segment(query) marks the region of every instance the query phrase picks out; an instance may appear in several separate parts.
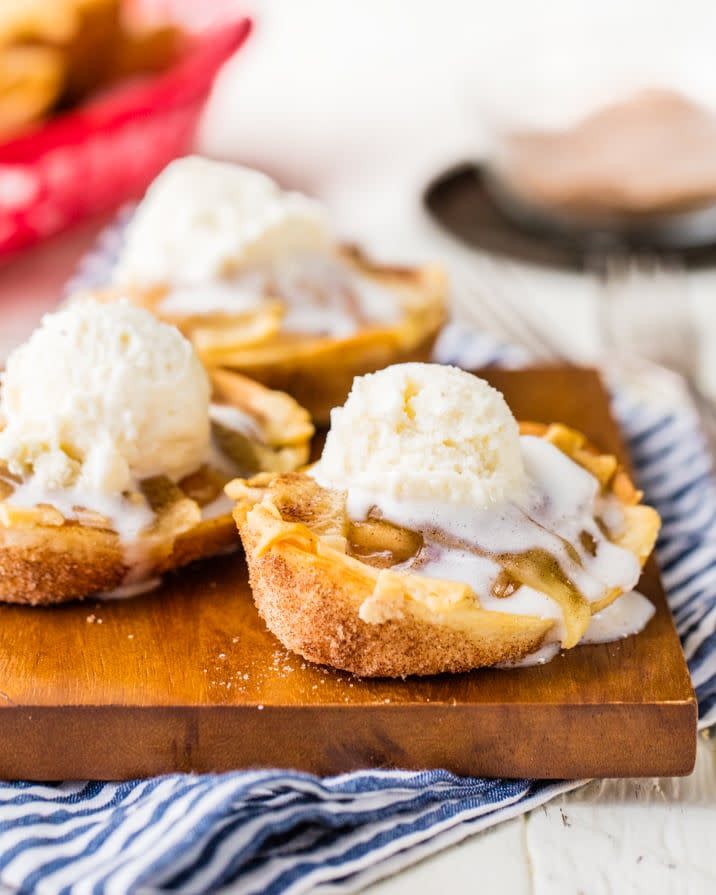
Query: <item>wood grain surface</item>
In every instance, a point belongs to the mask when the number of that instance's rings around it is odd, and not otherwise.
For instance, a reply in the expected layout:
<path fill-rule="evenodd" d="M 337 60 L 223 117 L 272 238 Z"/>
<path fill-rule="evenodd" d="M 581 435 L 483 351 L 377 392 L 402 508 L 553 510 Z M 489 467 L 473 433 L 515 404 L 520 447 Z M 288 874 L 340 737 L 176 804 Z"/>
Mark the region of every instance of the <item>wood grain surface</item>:
<path fill-rule="evenodd" d="M 469 775 L 551 777 L 676 775 L 690 772 L 695 756 L 696 705 L 684 659 L 653 561 L 647 567 L 640 587 L 654 602 L 658 612 L 642 634 L 616 643 L 575 648 L 541 667 L 508 671 L 488 670 L 416 680 L 362 680 L 309 664 L 284 650 L 264 626 L 254 610 L 241 552 L 173 574 L 155 594 L 124 601 L 91 601 L 49 609 L 0 606 L 0 776 L 35 780 L 91 778 L 120 779 L 174 771 L 217 771 L 255 766 L 293 767 L 324 774 L 370 766 L 416 768 L 442 767 Z M 626 456 L 597 374 L 586 369 L 523 370 L 485 373 L 504 393 L 519 419 L 566 422 L 583 430 L 599 448 Z"/>

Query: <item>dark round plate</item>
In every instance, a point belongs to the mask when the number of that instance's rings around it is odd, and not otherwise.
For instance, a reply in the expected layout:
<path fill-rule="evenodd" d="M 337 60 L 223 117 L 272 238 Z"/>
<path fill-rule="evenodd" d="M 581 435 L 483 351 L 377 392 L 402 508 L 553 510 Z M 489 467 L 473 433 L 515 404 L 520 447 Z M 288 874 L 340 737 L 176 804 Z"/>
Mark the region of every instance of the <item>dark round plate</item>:
<path fill-rule="evenodd" d="M 450 233 L 475 248 L 503 255 L 521 261 L 572 270 L 594 269 L 602 257 L 619 253 L 647 253 L 653 257 L 662 256 L 688 267 L 716 266 L 716 231 L 712 240 L 693 245 L 667 247 L 656 241 L 652 245 L 644 234 L 632 240 L 621 232 L 602 231 L 597 234 L 577 230 L 570 232 L 565 228 L 553 228 L 534 221 L 519 222 L 496 202 L 487 186 L 484 171 L 474 164 L 466 163 L 455 167 L 442 174 L 428 185 L 424 195 L 424 202 L 431 215 Z"/>

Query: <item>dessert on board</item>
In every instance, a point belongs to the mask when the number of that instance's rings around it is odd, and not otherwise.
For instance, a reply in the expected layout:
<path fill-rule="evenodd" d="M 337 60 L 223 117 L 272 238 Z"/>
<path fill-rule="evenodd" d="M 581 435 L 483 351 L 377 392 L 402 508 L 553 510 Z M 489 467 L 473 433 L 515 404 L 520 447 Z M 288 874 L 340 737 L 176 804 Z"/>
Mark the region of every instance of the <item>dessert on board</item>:
<path fill-rule="evenodd" d="M 584 642 L 603 642 L 638 633 L 654 614 L 651 602 L 634 590 L 661 525 L 656 510 L 641 503 L 641 495 L 613 456 L 600 454 L 577 432 L 560 424 L 517 423 L 501 394 L 476 376 L 453 367 L 415 363 L 394 366 L 356 380 L 345 406 L 335 409 L 321 459 L 309 470 L 233 481 L 225 491 L 237 501 L 234 514 L 244 544 L 255 603 L 269 628 L 287 648 L 309 660 L 367 676 L 425 675 L 502 664 L 535 664 Z"/>
<path fill-rule="evenodd" d="M 180 332 L 127 301 L 104 304 L 85 297 L 44 318 L 38 330 L 9 356 L 0 394 L 0 600 L 28 604 L 57 603 L 93 595 L 127 596 L 154 588 L 165 571 L 237 547 L 238 540 L 223 486 L 241 470 L 286 472 L 306 463 L 313 429 L 307 412 L 287 395 L 271 391 L 247 378 L 223 371 L 210 378 L 191 345 Z"/>
<path fill-rule="evenodd" d="M 320 422 L 327 422 L 331 408 L 344 402 L 354 377 L 404 360 L 427 360 L 446 317 L 446 277 L 439 266 L 400 268 L 375 264 L 354 247 L 341 245 L 332 232 L 323 205 L 301 194 L 283 191 L 265 174 L 234 165 L 189 156 L 171 163 L 150 187 L 131 221 L 105 297 L 110 300 L 117 290 L 181 330 L 190 339 L 206 367 L 236 370 L 271 387 L 291 393 Z"/>
<path fill-rule="evenodd" d="M 602 642 L 638 633 L 653 615 L 652 603 L 634 590 L 661 524 L 614 456 L 601 454 L 579 433 L 560 424 L 517 423 L 502 395 L 480 378 L 457 368 L 403 360 L 428 354 L 445 316 L 445 279 L 438 267 L 399 271 L 373 265 L 355 251 L 337 245 L 320 204 L 300 194 L 282 192 L 267 176 L 235 166 L 189 157 L 172 164 L 156 179 L 129 225 L 109 289 L 72 298 L 9 357 L 0 399 L 0 599 L 26 604 L 55 603 L 96 595 L 127 596 L 154 588 L 165 571 L 244 545 L 254 600 L 268 627 L 286 647 L 308 659 L 366 676 L 424 675 L 497 665 L 536 664 L 585 642 Z M 313 430 L 309 412 L 324 421 L 331 407 L 331 426 L 319 461 L 306 469 Z"/>

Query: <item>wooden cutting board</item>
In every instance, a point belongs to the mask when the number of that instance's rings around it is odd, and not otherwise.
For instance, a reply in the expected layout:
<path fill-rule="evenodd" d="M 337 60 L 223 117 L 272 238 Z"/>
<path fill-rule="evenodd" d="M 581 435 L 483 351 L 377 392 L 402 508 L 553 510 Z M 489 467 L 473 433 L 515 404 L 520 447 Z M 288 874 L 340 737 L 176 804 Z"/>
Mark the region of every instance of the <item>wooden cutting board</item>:
<path fill-rule="evenodd" d="M 158 593 L 127 601 L 91 602 L 47 609 L 0 606 L 0 777 L 38 780 L 85 778 L 118 779 L 176 771 L 217 771 L 254 766 L 292 767 L 325 774 L 365 767 L 446 768 L 461 774 L 544 778 L 687 774 L 694 764 L 697 708 L 684 659 L 653 560 L 648 565 L 640 587 L 656 604 L 656 615 L 642 634 L 616 643 L 575 648 L 544 666 L 511 671 L 489 670 L 424 679 L 368 681 L 312 665 L 285 651 L 266 629 L 254 609 L 241 553 L 196 566 L 169 578 Z M 486 375 L 505 394 L 518 418 L 566 422 L 584 431 L 599 448 L 626 456 L 597 374 L 585 369 L 490 371 Z"/>

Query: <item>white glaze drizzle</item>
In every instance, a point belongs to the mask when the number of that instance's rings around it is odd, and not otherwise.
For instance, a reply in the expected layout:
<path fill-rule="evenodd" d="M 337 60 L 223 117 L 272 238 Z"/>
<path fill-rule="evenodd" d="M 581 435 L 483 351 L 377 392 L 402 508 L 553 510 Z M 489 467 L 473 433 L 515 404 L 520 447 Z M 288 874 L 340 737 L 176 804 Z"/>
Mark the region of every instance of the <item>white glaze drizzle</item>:
<path fill-rule="evenodd" d="M 579 644 L 597 644 L 614 642 L 639 633 L 645 628 L 655 613 L 655 609 L 652 603 L 638 591 L 632 590 L 624 594 L 604 609 L 594 615 L 585 633 L 581 639 Z M 560 642 L 550 638 L 542 647 L 519 660 L 500 664 L 496 667 L 507 668 L 528 667 L 545 664 L 555 657 L 560 651 Z"/>
<path fill-rule="evenodd" d="M 38 485 L 34 478 L 30 477 L 14 488 L 12 494 L 4 498 L 4 502 L 16 507 L 29 509 L 40 506 L 49 506 L 58 510 L 64 518 L 70 521 L 77 521 L 81 519 L 83 509 L 98 513 L 110 522 L 112 530 L 116 532 L 123 542 L 130 543 L 153 521 L 155 514 L 141 494 L 137 492 L 134 500 L 125 495 L 106 495 L 94 493 L 90 494 L 77 487 L 50 489 Z"/>
<path fill-rule="evenodd" d="M 625 592 L 616 602 L 620 608 L 609 607 L 593 617 L 583 642 L 609 641 L 641 630 L 651 617 L 648 599 L 630 595 L 640 576 L 640 563 L 632 553 L 608 540 L 595 520 L 599 517 L 612 536 L 624 526 L 624 516 L 617 499 L 601 496 L 597 479 L 547 440 L 532 436 L 521 436 L 520 442 L 528 483 L 525 493 L 511 502 L 485 508 L 459 505 L 400 501 L 378 494 L 351 488 L 347 490 L 347 514 L 355 521 L 363 520 L 371 513 L 399 526 L 424 533 L 424 546 L 418 556 L 394 568 L 433 577 L 467 583 L 478 596 L 482 609 L 553 619 L 545 650 L 529 658 L 527 664 L 541 664 L 556 654 L 565 632 L 562 608 L 549 595 L 522 584 L 509 597 L 496 597 L 491 590 L 503 568 L 490 554 L 518 554 L 540 549 L 556 559 L 565 575 L 589 602 L 598 602 L 616 587 Z M 590 550 L 580 542 L 583 531 L 593 540 Z M 320 484 L 320 463 L 312 472 Z M 577 563 L 570 554 L 569 545 L 579 558 Z"/>
<path fill-rule="evenodd" d="M 520 442 L 529 484 L 525 492 L 517 500 L 485 508 L 457 504 L 400 501 L 372 492 L 348 488 L 346 508 L 351 519 L 360 520 L 376 509 L 385 520 L 406 528 L 423 532 L 430 542 L 430 532 L 446 534 L 467 546 L 473 546 L 488 554 L 510 553 L 517 554 L 532 550 L 542 550 L 555 558 L 565 574 L 589 602 L 599 601 L 609 589 L 616 587 L 626 590 L 632 588 L 639 578 L 640 568 L 637 558 L 630 552 L 619 547 L 606 538 L 595 521 L 601 514 L 603 501 L 596 478 L 546 440 L 532 436 L 521 436 Z M 589 533 L 596 547 L 596 555 L 592 555 L 580 542 L 581 532 Z M 474 574 L 483 593 L 484 563 L 475 563 Z M 449 558 L 449 551 L 444 547 L 440 559 L 444 572 Z M 579 555 L 579 564 L 570 556 L 567 544 Z M 466 572 L 467 556 L 456 559 Z M 610 502 L 609 510 L 613 518 L 616 514 L 616 505 Z M 420 572 L 430 575 L 428 565 L 421 565 Z M 320 483 L 320 463 L 314 474 Z"/>
<path fill-rule="evenodd" d="M 236 502 L 231 499 L 222 491 L 214 500 L 206 504 L 202 508 L 202 520 L 206 521 L 220 517 L 231 513 Z"/>
<path fill-rule="evenodd" d="M 158 309 L 163 315 L 180 317 L 197 315 L 224 314 L 240 315 L 260 309 L 265 303 L 265 274 L 258 271 L 237 276 L 209 281 L 201 284 L 173 285 L 158 305 Z"/>
<path fill-rule="evenodd" d="M 624 639 L 638 633 L 644 629 L 655 613 L 655 609 L 650 600 L 636 590 L 632 590 L 625 593 L 604 609 L 592 616 L 591 622 L 580 642 L 584 644 L 594 644 L 610 642 L 620 639 Z"/>
<path fill-rule="evenodd" d="M 557 642 L 548 642 L 535 651 L 520 659 L 496 664 L 495 667 L 505 669 L 510 669 L 540 666 L 548 663 L 558 655 L 560 651 L 560 644 Z"/>
<path fill-rule="evenodd" d="M 253 441 L 264 442 L 263 433 L 255 418 L 246 412 L 232 405 L 215 403 L 211 402 L 209 409 L 209 415 L 212 422 L 242 434 Z"/>
<path fill-rule="evenodd" d="M 138 596 L 152 591 L 158 588 L 161 583 L 161 577 L 152 577 L 142 581 L 130 582 L 125 577 L 125 583 L 111 590 L 105 591 L 95 595 L 94 598 L 106 601 L 127 599 Z"/>
<path fill-rule="evenodd" d="M 342 337 L 349 336 L 365 325 L 391 325 L 400 318 L 400 307 L 393 292 L 328 255 L 314 254 L 285 257 L 263 267 L 237 272 L 230 276 L 201 285 L 173 284 L 158 306 L 159 312 L 170 316 L 239 315 L 260 309 L 267 301 L 278 299 L 285 305 L 281 327 L 286 332 Z"/>
<path fill-rule="evenodd" d="M 95 595 L 99 599 L 122 599 L 145 593 L 159 586 L 161 579 L 150 574 L 152 567 L 151 546 L 146 541 L 145 532 L 157 516 L 139 490 L 139 482 L 133 495 L 108 495 L 89 493 L 78 487 L 51 489 L 38 485 L 34 478 L 30 477 L 23 482 L 13 486 L 12 492 L 3 501 L 15 507 L 31 509 L 42 505 L 56 508 L 67 521 L 82 521 L 83 511 L 95 512 L 106 519 L 110 529 L 118 535 L 122 548 L 127 572 L 121 584 L 114 589 Z M 212 403 L 209 410 L 211 421 L 238 432 L 253 440 L 263 441 L 259 426 L 250 415 L 232 406 Z M 236 466 L 218 446 L 216 439 L 212 434 L 206 462 L 212 467 L 233 476 L 239 473 Z M 211 520 L 231 512 L 234 503 L 223 492 L 201 508 L 201 520 Z"/>

